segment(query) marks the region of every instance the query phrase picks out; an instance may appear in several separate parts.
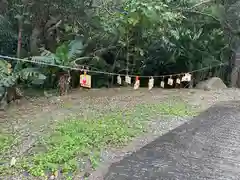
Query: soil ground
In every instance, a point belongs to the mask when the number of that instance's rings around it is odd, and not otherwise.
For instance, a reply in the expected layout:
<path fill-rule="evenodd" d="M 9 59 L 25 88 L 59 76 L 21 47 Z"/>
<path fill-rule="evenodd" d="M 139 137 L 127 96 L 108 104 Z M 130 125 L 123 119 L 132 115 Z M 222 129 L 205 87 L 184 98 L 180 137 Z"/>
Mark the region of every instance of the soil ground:
<path fill-rule="evenodd" d="M 206 91 L 194 89 L 153 89 L 151 92 L 146 89 L 140 89 L 136 91 L 129 88 L 116 88 L 112 89 L 103 89 L 81 90 L 75 90 L 66 96 L 58 97 L 54 96 L 50 97 L 28 98 L 23 99 L 17 104 L 12 103 L 5 112 L 0 112 L 0 121 L 1 125 L 0 132 L 9 132 L 18 136 L 14 141 L 11 150 L 8 155 L 11 156 L 20 156 L 28 152 L 34 144 L 37 138 L 47 132 L 51 131 L 51 126 L 57 121 L 61 121 L 67 118 L 80 116 L 86 118 L 95 113 L 103 114 L 105 112 L 110 112 L 115 109 L 128 109 L 139 104 L 150 103 L 158 103 L 165 102 L 169 99 L 173 99 L 183 101 L 193 107 L 200 112 L 219 102 L 224 101 L 240 100 L 240 90 L 236 89 L 229 89 L 214 91 Z M 142 140 L 139 136 L 136 143 L 137 145 Z M 130 151 L 135 145 L 130 145 L 127 151 Z M 151 137 L 146 143 L 154 139 L 155 138 Z M 166 131 L 170 131 L 170 127 L 166 127 Z M 177 122 L 175 126 L 180 125 Z"/>

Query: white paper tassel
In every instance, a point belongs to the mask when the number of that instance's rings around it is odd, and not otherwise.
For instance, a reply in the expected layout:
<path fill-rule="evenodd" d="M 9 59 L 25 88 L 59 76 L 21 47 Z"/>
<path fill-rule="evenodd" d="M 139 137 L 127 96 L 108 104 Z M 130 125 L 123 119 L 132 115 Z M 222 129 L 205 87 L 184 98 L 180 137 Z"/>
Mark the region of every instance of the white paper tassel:
<path fill-rule="evenodd" d="M 191 80 L 191 76 L 193 76 L 189 73 L 187 73 L 186 75 L 186 79 L 189 83 Z"/>
<path fill-rule="evenodd" d="M 191 74 L 190 73 L 186 73 L 182 78 L 183 83 L 185 81 L 190 82 L 191 80 Z"/>
<path fill-rule="evenodd" d="M 176 81 L 177 84 L 181 84 L 181 82 L 179 78 L 177 78 Z"/>
<path fill-rule="evenodd" d="M 172 87 L 173 83 L 173 79 L 170 77 L 168 80 L 168 85 L 171 85 Z"/>
<path fill-rule="evenodd" d="M 185 75 L 184 75 L 181 80 L 182 82 L 186 81 L 186 79 Z"/>
<path fill-rule="evenodd" d="M 134 85 L 134 90 L 138 89 L 140 85 L 140 80 L 136 80 L 136 81 Z"/>
<path fill-rule="evenodd" d="M 117 82 L 120 86 L 122 84 L 122 80 L 120 75 L 118 75 L 117 78 Z"/>
<path fill-rule="evenodd" d="M 165 85 L 164 81 L 161 81 L 160 85 L 162 89 L 163 87 L 164 89 L 164 85 Z"/>
<path fill-rule="evenodd" d="M 125 77 L 125 81 L 127 84 L 131 84 L 131 76 L 130 78 L 127 74 Z"/>
<path fill-rule="evenodd" d="M 154 84 L 154 78 L 152 76 L 149 80 L 148 87 L 149 91 L 150 90 L 153 88 Z"/>

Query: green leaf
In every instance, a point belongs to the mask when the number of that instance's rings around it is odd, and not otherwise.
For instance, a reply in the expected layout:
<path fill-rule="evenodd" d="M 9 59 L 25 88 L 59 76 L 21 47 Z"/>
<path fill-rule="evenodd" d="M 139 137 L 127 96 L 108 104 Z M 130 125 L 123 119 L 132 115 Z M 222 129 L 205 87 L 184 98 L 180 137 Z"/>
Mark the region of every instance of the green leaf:
<path fill-rule="evenodd" d="M 1 86 L 0 87 L 0 98 L 4 95 L 6 91 L 5 87 Z"/>
<path fill-rule="evenodd" d="M 19 73 L 19 75 L 21 79 L 28 80 L 29 78 L 38 79 L 45 80 L 46 78 L 46 76 L 42 74 L 39 68 L 24 68 L 26 69 L 22 69 Z"/>
<path fill-rule="evenodd" d="M 58 57 L 59 61 L 57 61 L 57 63 L 63 65 L 67 65 L 69 64 L 69 60 L 68 56 L 69 50 L 67 44 L 68 43 L 64 43 L 56 49 L 56 54 L 54 54 Z"/>
<path fill-rule="evenodd" d="M 0 81 L 0 84 L 4 87 L 11 87 L 16 84 L 17 77 L 11 76 L 9 76 L 5 78 Z"/>
<path fill-rule="evenodd" d="M 84 48 L 83 41 L 84 41 L 83 37 L 79 36 L 78 36 L 74 39 L 76 40 L 71 41 L 70 45 L 69 43 L 69 48 L 68 59 L 72 60 L 76 59 L 76 58 L 81 56 L 84 50 Z"/>
<path fill-rule="evenodd" d="M 31 60 L 36 62 L 36 63 L 40 62 L 38 63 L 54 64 L 58 63 L 59 62 L 59 58 L 53 53 L 43 48 L 41 48 L 40 51 L 41 51 L 41 55 L 39 56 L 35 56 L 31 57 Z"/>
<path fill-rule="evenodd" d="M 23 18 L 23 16 L 19 14 L 18 14 L 14 17 L 19 20 Z"/>
<path fill-rule="evenodd" d="M 4 60 L 0 60 L 0 75 L 1 73 L 8 74 L 8 70 L 7 65 L 8 67 L 8 62 Z"/>

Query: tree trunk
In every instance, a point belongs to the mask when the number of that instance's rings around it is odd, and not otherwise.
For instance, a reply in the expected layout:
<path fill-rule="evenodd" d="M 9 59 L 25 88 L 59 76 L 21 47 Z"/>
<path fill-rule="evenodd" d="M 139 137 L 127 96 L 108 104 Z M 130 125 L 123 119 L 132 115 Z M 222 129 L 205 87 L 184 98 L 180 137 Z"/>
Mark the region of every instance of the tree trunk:
<path fill-rule="evenodd" d="M 239 88 L 240 86 L 240 73 L 239 69 L 240 65 L 240 53 L 239 54 L 238 51 L 239 53 L 240 51 L 240 47 L 237 51 L 237 52 L 235 55 L 234 59 L 233 64 L 231 75 L 231 87 Z"/>
<path fill-rule="evenodd" d="M 22 30 L 23 32 L 22 23 L 22 19 L 19 19 L 19 27 L 18 38 L 17 53 L 17 57 L 20 58 L 21 54 L 22 40 Z"/>

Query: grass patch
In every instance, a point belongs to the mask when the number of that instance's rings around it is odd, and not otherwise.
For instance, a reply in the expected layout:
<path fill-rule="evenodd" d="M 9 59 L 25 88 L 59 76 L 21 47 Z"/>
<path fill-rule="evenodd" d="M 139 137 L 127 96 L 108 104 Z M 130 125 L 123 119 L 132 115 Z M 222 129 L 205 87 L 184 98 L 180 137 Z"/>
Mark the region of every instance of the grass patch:
<path fill-rule="evenodd" d="M 8 151 L 12 144 L 14 140 L 14 136 L 10 134 L 4 132 L 0 132 L 0 156 L 3 156 L 4 154 L 4 152 Z"/>
<path fill-rule="evenodd" d="M 14 142 L 15 138 L 12 134 L 7 134 L 9 133 L 3 132 L 1 130 L 0 135 L 0 160 L 1 158 L 0 163 L 0 176 L 2 176 L 2 173 L 6 172 L 7 170 L 8 172 L 8 168 L 6 166 L 7 162 L 8 163 L 5 159 L 6 152 L 8 152 L 12 146 Z"/>
<path fill-rule="evenodd" d="M 181 103 L 169 103 L 145 105 L 140 105 L 132 109 L 125 112 L 120 111 L 97 117 L 88 119 L 72 119 L 57 124 L 56 127 L 51 135 L 44 138 L 40 143 L 40 145 L 45 147 L 45 151 L 39 152 L 35 152 L 32 156 L 27 158 L 20 166 L 31 174 L 38 177 L 43 176 L 47 172 L 54 172 L 60 169 L 62 173 L 66 173 L 78 171 L 83 171 L 86 167 L 87 162 L 90 162 L 91 168 L 95 168 L 100 160 L 100 151 L 108 146 L 117 147 L 121 146 L 125 144 L 134 137 L 146 131 L 145 124 L 147 119 L 161 114 L 170 115 L 176 115 L 181 116 L 192 115 L 192 113 L 186 104 Z"/>

